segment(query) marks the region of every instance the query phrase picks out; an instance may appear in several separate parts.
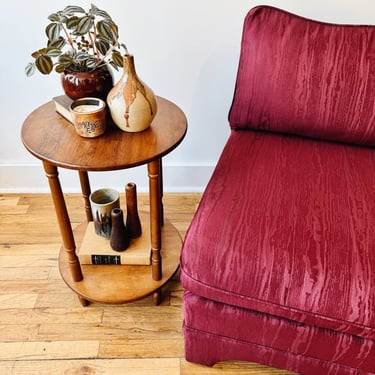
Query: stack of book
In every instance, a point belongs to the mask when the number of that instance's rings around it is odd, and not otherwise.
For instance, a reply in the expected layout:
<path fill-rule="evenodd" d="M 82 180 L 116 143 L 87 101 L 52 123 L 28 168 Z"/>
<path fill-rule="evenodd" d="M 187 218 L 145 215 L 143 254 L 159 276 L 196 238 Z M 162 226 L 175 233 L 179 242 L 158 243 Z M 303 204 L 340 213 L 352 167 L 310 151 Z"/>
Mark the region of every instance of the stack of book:
<path fill-rule="evenodd" d="M 151 265 L 151 254 L 149 230 L 145 227 L 141 236 L 135 239 L 131 239 L 130 246 L 125 250 L 120 252 L 112 250 L 109 239 L 99 236 L 95 233 L 94 222 L 89 222 L 80 248 L 77 255 L 81 264 L 91 264 L 100 265 L 104 264 L 121 265 Z"/>

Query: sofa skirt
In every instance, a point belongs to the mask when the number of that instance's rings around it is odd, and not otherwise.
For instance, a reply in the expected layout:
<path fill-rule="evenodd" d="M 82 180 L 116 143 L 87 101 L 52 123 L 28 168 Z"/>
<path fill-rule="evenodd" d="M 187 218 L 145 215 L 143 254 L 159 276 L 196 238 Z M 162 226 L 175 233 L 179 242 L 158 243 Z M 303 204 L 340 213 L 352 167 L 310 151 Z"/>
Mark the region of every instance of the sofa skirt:
<path fill-rule="evenodd" d="M 205 365 L 211 366 L 218 362 L 232 360 L 255 362 L 307 375 L 375 375 L 375 341 L 347 334 L 302 324 L 285 319 L 209 300 L 198 296 L 190 292 L 184 292 L 184 320 L 185 356 L 188 361 Z"/>

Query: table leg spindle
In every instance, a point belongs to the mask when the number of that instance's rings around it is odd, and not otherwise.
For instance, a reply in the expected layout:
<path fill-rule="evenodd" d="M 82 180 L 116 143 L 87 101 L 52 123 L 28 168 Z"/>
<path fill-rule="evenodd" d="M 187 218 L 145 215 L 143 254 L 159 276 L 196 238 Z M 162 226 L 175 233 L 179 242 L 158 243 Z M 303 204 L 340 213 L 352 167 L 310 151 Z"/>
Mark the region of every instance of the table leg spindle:
<path fill-rule="evenodd" d="M 84 198 L 85 206 L 86 217 L 88 222 L 93 221 L 91 207 L 89 198 L 91 193 L 90 182 L 89 183 L 88 173 L 84 171 L 79 171 L 79 176 L 82 194 L 83 198 Z"/>
<path fill-rule="evenodd" d="M 74 281 L 81 281 L 83 277 L 79 261 L 75 252 L 76 248 L 72 229 L 63 194 L 58 176 L 58 171 L 57 167 L 46 162 L 43 162 L 44 169 L 48 180 L 52 196 L 63 242 L 63 245 L 68 256 L 71 273 Z"/>
<path fill-rule="evenodd" d="M 160 177 L 160 160 L 158 159 L 149 163 L 148 164 L 149 187 L 150 193 L 150 213 L 151 235 L 151 251 L 152 273 L 153 280 L 157 281 L 162 279 L 161 240 L 161 200 Z"/>

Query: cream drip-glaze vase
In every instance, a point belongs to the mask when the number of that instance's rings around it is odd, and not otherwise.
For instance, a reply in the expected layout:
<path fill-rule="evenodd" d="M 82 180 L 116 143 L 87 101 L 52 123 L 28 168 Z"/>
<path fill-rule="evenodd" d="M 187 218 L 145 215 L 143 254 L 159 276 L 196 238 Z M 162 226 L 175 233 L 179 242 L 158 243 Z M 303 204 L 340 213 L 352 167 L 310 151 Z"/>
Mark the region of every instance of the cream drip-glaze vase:
<path fill-rule="evenodd" d="M 128 132 L 140 132 L 150 127 L 152 121 L 155 116 L 157 109 L 157 104 L 155 95 L 149 87 L 139 79 L 135 70 L 133 55 L 125 55 L 123 59 L 124 64 L 122 77 L 108 93 L 107 100 L 108 107 L 112 118 L 115 124 L 122 130 Z"/>

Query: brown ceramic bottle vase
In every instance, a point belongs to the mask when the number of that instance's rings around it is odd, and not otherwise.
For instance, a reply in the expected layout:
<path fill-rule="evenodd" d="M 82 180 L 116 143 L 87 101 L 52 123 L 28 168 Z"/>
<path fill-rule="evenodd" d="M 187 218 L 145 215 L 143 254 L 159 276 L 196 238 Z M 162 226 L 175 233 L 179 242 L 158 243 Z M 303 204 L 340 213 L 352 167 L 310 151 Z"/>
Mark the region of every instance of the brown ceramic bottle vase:
<path fill-rule="evenodd" d="M 126 208 L 127 210 L 126 227 L 130 238 L 137 238 L 142 234 L 142 230 L 139 215 L 138 213 L 137 198 L 136 184 L 131 182 L 126 185 Z"/>
<path fill-rule="evenodd" d="M 116 251 L 122 251 L 126 250 L 129 245 L 130 240 L 124 223 L 123 211 L 119 208 L 114 208 L 111 212 L 112 230 L 111 228 L 110 244 L 111 248 Z"/>

